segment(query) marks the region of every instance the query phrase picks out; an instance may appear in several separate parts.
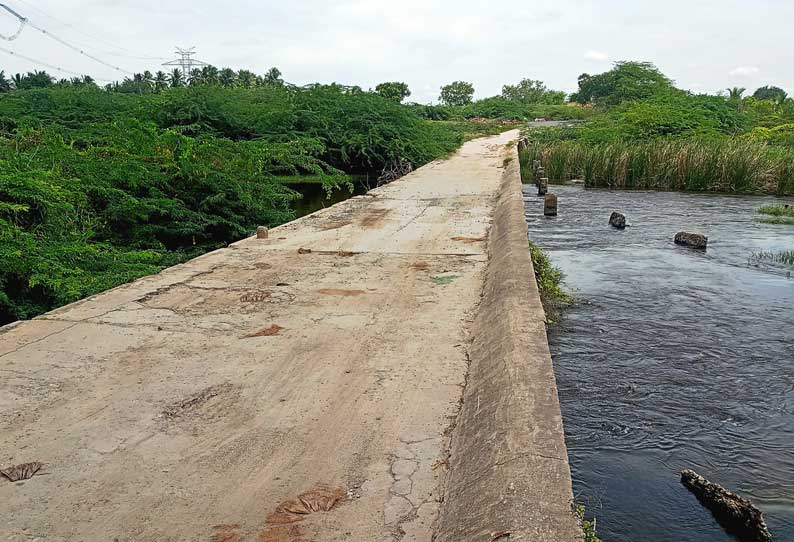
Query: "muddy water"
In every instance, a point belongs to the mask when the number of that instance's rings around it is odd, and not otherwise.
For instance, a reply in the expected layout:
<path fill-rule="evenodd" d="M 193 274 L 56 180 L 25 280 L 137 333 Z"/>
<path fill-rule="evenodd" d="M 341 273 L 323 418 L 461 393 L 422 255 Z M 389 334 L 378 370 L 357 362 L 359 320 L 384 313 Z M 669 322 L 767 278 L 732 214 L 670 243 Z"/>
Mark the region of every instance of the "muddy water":
<path fill-rule="evenodd" d="M 308 183 L 291 185 L 290 187 L 300 193 L 302 197 L 293 202 L 292 207 L 295 212 L 297 219 L 332 205 L 346 200 L 356 195 L 365 194 L 368 190 L 367 176 L 353 176 L 353 192 L 346 188 L 338 189 L 331 192 L 330 197 L 319 183 Z"/>
<path fill-rule="evenodd" d="M 542 217 L 542 201 L 533 194 L 535 187 L 524 189 L 530 237 L 549 252 L 553 261 L 567 274 L 567 287 L 580 300 L 550 335 L 576 495 L 597 516 L 599 533 L 605 542 L 724 542 L 733 540 L 679 483 L 678 471 L 687 467 L 752 499 L 763 511 L 777 541 L 794 541 L 794 278 L 787 278 L 785 268 L 756 268 L 747 264 L 752 251 L 794 250 L 794 228 L 754 223 L 754 209 L 773 199 L 668 193 L 587 191 L 579 187 L 552 187 L 560 199 L 560 216 L 551 220 Z M 672 238 L 678 230 L 702 231 L 711 238 L 705 254 L 674 246 Z M 606 225 L 612 210 L 624 211 L 631 226 L 621 233 Z"/>

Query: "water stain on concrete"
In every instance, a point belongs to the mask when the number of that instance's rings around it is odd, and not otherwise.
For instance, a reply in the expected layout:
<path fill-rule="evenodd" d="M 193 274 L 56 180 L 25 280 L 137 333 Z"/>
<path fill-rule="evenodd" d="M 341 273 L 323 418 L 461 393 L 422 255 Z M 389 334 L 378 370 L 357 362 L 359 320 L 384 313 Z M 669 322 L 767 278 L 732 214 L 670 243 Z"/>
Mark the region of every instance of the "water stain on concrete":
<path fill-rule="evenodd" d="M 266 526 L 259 534 L 260 542 L 296 542 L 303 539 L 303 532 L 298 524 L 311 514 L 319 512 L 329 512 L 342 503 L 346 496 L 345 490 L 340 487 L 333 487 L 320 484 L 292 499 L 288 499 L 280 503 L 272 513 L 267 516 Z"/>

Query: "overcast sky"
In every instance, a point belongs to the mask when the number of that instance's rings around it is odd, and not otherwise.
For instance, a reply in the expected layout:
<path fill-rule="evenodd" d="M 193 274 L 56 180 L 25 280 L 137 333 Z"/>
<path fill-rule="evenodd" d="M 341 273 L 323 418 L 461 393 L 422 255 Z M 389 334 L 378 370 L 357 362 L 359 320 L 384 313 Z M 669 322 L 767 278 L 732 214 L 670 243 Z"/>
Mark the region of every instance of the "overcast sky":
<path fill-rule="evenodd" d="M 382 81 L 407 81 L 417 102 L 436 101 L 440 85 L 460 79 L 474 83 L 478 98 L 498 94 L 502 85 L 528 77 L 545 81 L 549 87 L 572 92 L 581 73 L 600 73 L 617 60 L 651 60 L 681 88 L 712 93 L 733 85 L 753 89 L 766 84 L 775 84 L 794 94 L 794 0 L 548 0 L 498 1 L 453 0 L 170 0 L 1 0 L 37 25 L 110 63 L 130 71 L 157 70 L 161 62 L 174 58 L 174 46 L 196 46 L 198 58 L 220 67 L 245 68 L 261 73 L 276 65 L 290 83 L 337 82 L 369 88 Z M 124 75 L 82 56 L 28 26 L 15 41 L 0 41 L 0 47 L 66 69 L 104 79 L 116 79 Z M 8 74 L 42 67 L 0 50 L 0 67 Z M 3 10 L 0 14 L 0 34 L 13 35 L 19 24 Z M 158 59 L 132 58 L 136 55 L 162 57 Z"/>

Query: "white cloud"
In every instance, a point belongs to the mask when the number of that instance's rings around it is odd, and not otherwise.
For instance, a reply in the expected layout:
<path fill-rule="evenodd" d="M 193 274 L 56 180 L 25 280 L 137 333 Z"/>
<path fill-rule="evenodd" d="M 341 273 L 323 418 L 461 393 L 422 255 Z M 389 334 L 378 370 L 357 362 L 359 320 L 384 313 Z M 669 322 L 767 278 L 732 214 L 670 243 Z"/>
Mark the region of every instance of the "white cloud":
<path fill-rule="evenodd" d="M 760 73 L 760 68 L 753 66 L 740 66 L 730 71 L 729 74 L 733 76 L 747 77 Z"/>
<path fill-rule="evenodd" d="M 602 62 L 609 60 L 609 54 L 604 51 L 588 50 L 584 55 L 584 60 L 598 61 Z"/>

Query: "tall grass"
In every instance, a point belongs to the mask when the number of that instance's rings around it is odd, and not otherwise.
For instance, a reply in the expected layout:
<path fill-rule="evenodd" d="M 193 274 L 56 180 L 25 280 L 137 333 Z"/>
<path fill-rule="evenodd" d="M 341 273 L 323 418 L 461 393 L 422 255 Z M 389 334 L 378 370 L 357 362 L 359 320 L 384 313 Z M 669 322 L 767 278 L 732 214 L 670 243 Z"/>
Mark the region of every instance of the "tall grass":
<path fill-rule="evenodd" d="M 728 139 L 724 140 L 689 140 L 644 142 L 640 143 L 623 142 L 594 144 L 577 141 L 534 142 L 523 152 L 522 163 L 527 164 L 536 159 L 540 160 L 551 182 L 560 182 L 578 178 L 584 180 L 586 186 L 619 189 L 679 190 L 733 193 L 794 194 L 794 150 L 741 140 Z"/>

